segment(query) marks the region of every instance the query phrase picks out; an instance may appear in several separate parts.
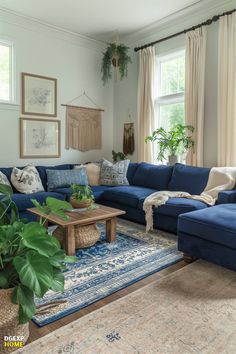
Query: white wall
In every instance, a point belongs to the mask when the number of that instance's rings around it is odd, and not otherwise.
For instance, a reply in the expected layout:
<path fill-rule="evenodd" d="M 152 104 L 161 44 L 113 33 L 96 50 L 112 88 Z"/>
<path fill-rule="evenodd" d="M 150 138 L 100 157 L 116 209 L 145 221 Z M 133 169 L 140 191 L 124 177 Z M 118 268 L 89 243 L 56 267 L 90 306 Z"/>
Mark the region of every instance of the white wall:
<path fill-rule="evenodd" d="M 122 151 L 123 125 L 128 119 L 128 111 L 131 115 L 131 120 L 135 125 L 135 137 L 136 149 L 130 160 L 137 161 L 137 132 L 138 128 L 137 119 L 137 93 L 138 71 L 138 54 L 133 51 L 133 47 L 144 44 L 180 31 L 184 29 L 192 26 L 225 11 L 235 8 L 235 0 L 218 2 L 220 7 L 213 8 L 207 11 L 207 8 L 199 10 L 199 14 L 196 10 L 193 14 L 186 15 L 181 18 L 176 18 L 171 21 L 165 23 L 160 27 L 149 31 L 147 36 L 141 32 L 139 39 L 139 34 L 135 34 L 134 38 L 130 37 L 124 39 L 131 49 L 130 52 L 132 56 L 133 63 L 129 66 L 128 78 L 115 84 L 114 95 L 115 99 L 114 110 L 114 149 L 117 151 Z M 207 27 L 207 42 L 206 65 L 205 103 L 204 149 L 204 166 L 214 166 L 217 162 L 217 92 L 218 38 L 218 22 Z M 185 44 L 185 37 L 182 35 L 156 45 L 156 53 L 159 54 L 172 51 L 179 48 L 183 48 Z"/>
<path fill-rule="evenodd" d="M 101 60 L 102 44 L 88 39 L 59 31 L 28 20 L 19 18 L 16 16 L 0 12 L 0 37 L 4 37 L 15 41 L 16 57 L 17 99 L 18 106 L 0 104 L 0 166 L 9 166 L 18 165 L 22 166 L 29 162 L 36 164 L 52 164 L 84 162 L 99 159 L 103 157 L 110 158 L 113 145 L 113 83 L 111 82 L 103 88 L 101 77 Z M 58 117 L 61 121 L 61 158 L 51 159 L 31 159 L 27 160 L 19 158 L 19 117 L 21 117 L 19 102 L 20 102 L 20 72 L 27 72 L 57 78 L 58 80 Z M 102 150 L 91 151 L 84 153 L 74 150 L 65 150 L 65 107 L 61 107 L 61 103 L 66 103 L 83 92 L 84 90 L 99 106 L 105 110 L 102 120 Z M 81 105 L 91 106 L 91 103 L 85 98 L 74 103 Z"/>

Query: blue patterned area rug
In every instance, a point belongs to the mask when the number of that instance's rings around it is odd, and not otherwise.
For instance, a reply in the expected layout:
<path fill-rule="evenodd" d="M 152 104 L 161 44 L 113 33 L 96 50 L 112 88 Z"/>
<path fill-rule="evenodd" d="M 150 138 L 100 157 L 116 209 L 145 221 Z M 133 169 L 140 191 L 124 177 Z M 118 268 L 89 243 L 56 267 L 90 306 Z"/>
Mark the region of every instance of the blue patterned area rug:
<path fill-rule="evenodd" d="M 104 225 L 99 225 L 101 232 L 101 239 L 92 247 L 77 251 L 78 262 L 74 264 L 68 264 L 65 274 L 65 291 L 62 293 L 55 293 L 50 291 L 40 300 L 36 300 L 41 309 L 32 320 L 39 326 L 43 326 L 57 320 L 91 304 L 140 280 L 173 264 L 181 260 L 183 255 L 177 250 L 177 240 L 176 236 L 159 230 L 147 233 L 146 235 L 144 226 L 125 221 L 118 221 L 117 236 L 115 243 L 107 243 L 105 240 L 105 230 Z"/>

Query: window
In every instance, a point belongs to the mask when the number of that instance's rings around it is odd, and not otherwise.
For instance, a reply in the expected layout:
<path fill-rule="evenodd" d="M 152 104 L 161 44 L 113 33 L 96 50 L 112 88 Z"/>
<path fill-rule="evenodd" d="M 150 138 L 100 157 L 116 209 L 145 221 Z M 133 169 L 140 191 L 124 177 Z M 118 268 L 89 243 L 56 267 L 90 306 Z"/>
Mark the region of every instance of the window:
<path fill-rule="evenodd" d="M 184 83 L 185 73 L 185 50 L 180 50 L 176 52 L 168 55 L 158 56 L 157 59 L 157 75 L 158 80 L 157 85 L 157 96 L 155 100 L 156 118 L 156 127 L 162 127 L 168 130 L 173 126 L 179 123 L 184 123 L 184 89 L 185 81 Z"/>
<path fill-rule="evenodd" d="M 13 62 L 13 43 L 9 41 L 5 41 L 0 39 L 0 102 L 5 102 L 7 103 L 14 102 L 15 98 L 14 91 L 14 83 Z"/>

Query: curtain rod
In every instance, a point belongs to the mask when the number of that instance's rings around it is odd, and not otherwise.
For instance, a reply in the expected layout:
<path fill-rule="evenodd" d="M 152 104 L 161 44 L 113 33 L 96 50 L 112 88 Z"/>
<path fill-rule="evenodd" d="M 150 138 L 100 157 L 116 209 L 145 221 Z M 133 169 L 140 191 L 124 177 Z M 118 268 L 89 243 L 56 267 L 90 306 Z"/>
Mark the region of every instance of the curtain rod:
<path fill-rule="evenodd" d="M 185 34 L 190 31 L 194 30 L 203 26 L 207 26 L 212 24 L 213 22 L 217 22 L 221 16 L 230 15 L 235 12 L 236 12 L 236 9 L 234 9 L 227 12 L 225 12 L 219 15 L 214 16 L 210 19 L 206 20 L 206 21 L 187 29 L 181 31 L 163 38 L 149 43 L 141 46 L 139 47 L 135 47 L 134 50 L 136 52 L 145 48 L 152 46 L 156 44 L 170 39 L 180 35 Z"/>

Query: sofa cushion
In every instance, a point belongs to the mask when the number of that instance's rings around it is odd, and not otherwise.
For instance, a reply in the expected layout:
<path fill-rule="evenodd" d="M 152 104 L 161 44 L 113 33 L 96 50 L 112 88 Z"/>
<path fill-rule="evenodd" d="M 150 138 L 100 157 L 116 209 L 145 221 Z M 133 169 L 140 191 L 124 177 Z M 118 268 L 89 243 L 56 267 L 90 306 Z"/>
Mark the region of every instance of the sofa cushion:
<path fill-rule="evenodd" d="M 89 186 L 98 186 L 100 183 L 101 165 L 102 164 L 96 163 L 88 163 L 84 165 L 78 165 L 74 166 L 74 170 L 75 169 L 85 168 L 87 174 Z"/>
<path fill-rule="evenodd" d="M 53 192 L 35 192 L 37 193 L 27 194 L 29 195 L 24 194 L 16 193 L 12 195 L 12 198 L 14 202 L 15 202 L 17 206 L 19 211 L 23 211 L 27 209 L 27 208 L 31 208 L 35 206 L 31 203 L 31 199 L 36 199 L 39 203 L 43 203 L 47 197 L 53 197 L 62 200 L 64 200 L 64 198 L 63 194 L 61 194 Z"/>
<path fill-rule="evenodd" d="M 170 180 L 172 173 L 172 171 L 173 167 L 171 166 L 160 165 L 156 165 L 145 163 L 140 163 L 134 175 L 132 182 L 133 185 L 146 187 L 151 188 L 157 190 L 167 190 L 168 184 Z"/>
<path fill-rule="evenodd" d="M 176 217 L 181 214 L 186 213 L 197 210 L 202 209 L 208 208 L 208 206 L 204 203 L 200 201 L 184 198 L 170 198 L 166 203 L 166 204 L 154 209 L 154 213 L 156 214 L 160 214 L 165 215 Z"/>
<path fill-rule="evenodd" d="M 223 204 L 208 208 L 207 210 L 200 210 L 182 215 L 179 218 L 178 227 L 178 231 L 182 233 L 187 234 L 207 240 L 212 242 L 221 244 L 227 246 L 231 248 L 236 249 L 236 204 Z"/>
<path fill-rule="evenodd" d="M 0 171 L 0 184 L 6 185 L 10 186 L 11 185 L 6 175 L 4 174 Z M 1 192 L 0 195 L 2 194 Z"/>
<path fill-rule="evenodd" d="M 119 203 L 130 206 L 136 208 L 138 207 L 139 201 L 142 197 L 144 199 L 151 194 L 155 192 L 155 190 L 153 189 L 136 186 L 118 186 L 104 192 L 103 199 Z"/>
<path fill-rule="evenodd" d="M 127 172 L 127 178 L 130 185 L 131 185 L 135 184 L 133 182 L 133 178 L 137 169 L 140 164 L 141 163 L 134 163 L 130 162 Z"/>
<path fill-rule="evenodd" d="M 173 191 L 182 191 L 187 192 L 194 195 L 198 195 L 202 193 L 207 184 L 210 168 L 198 167 L 190 166 L 178 163 L 174 167 L 172 176 L 168 186 L 168 190 Z"/>
<path fill-rule="evenodd" d="M 48 191 L 51 191 L 57 188 L 66 187 L 70 187 L 71 184 L 84 185 L 88 185 L 88 181 L 87 174 L 85 168 L 82 167 L 82 168 L 70 170 L 46 170 L 47 176 Z"/>
<path fill-rule="evenodd" d="M 92 186 L 91 188 L 93 192 L 94 197 L 96 202 L 100 201 L 103 197 L 104 190 L 105 191 L 110 189 L 114 187 L 104 186 Z M 65 195 L 67 200 L 70 198 L 72 191 L 71 193 L 71 188 L 67 188 L 69 187 L 65 188 L 57 188 L 54 192 L 60 193 L 64 195 Z"/>
<path fill-rule="evenodd" d="M 104 158 L 101 164 L 101 171 L 100 184 L 103 185 L 113 186 L 122 185 L 128 185 L 129 183 L 127 179 L 127 172 L 130 161 L 131 160 L 122 160 L 117 162 L 113 164 L 113 163 L 105 159 Z"/>
<path fill-rule="evenodd" d="M 13 192 L 18 193 L 18 192 L 14 186 L 11 182 L 11 176 L 13 168 L 14 167 L 1 167 L 0 170 L 7 178 L 9 181 L 12 187 L 13 191 Z M 20 168 L 24 168 L 22 167 L 17 167 Z"/>
<path fill-rule="evenodd" d="M 46 170 L 67 170 L 71 169 L 71 165 L 69 164 L 62 164 L 64 165 L 50 166 L 36 166 L 37 171 L 38 170 L 43 186 L 46 191 L 47 189 L 47 175 Z"/>
<path fill-rule="evenodd" d="M 44 187 L 43 186 L 38 172 L 35 166 L 31 165 L 28 165 L 22 169 L 19 169 L 16 167 L 13 168 L 11 176 L 11 182 L 14 186 L 18 192 L 25 194 L 30 194 L 35 193 L 40 191 L 44 191 Z"/>

